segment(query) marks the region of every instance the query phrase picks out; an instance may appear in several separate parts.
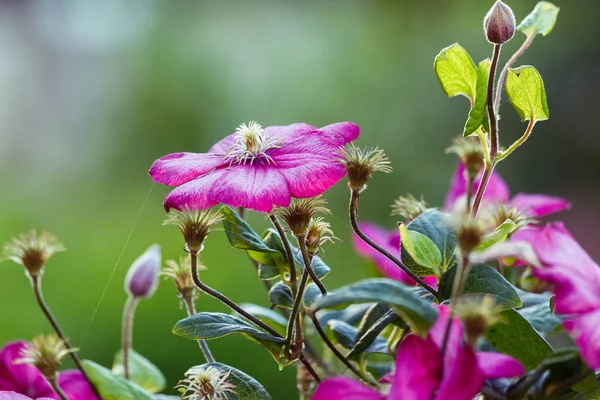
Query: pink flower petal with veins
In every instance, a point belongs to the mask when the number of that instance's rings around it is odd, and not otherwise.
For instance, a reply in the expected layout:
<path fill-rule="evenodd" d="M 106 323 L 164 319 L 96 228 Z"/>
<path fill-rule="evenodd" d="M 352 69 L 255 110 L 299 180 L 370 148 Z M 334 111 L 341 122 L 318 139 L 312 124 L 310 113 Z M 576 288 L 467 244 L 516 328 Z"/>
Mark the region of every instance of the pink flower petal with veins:
<path fill-rule="evenodd" d="M 222 155 L 187 153 L 174 153 L 160 158 L 153 163 L 149 173 L 155 183 L 159 183 L 170 186 L 178 186 L 197 178 L 201 177 L 220 167 L 227 165 Z"/>
<path fill-rule="evenodd" d="M 540 194 L 526 194 L 520 193 L 513 197 L 510 203 L 512 206 L 532 217 L 542 217 L 551 214 L 560 212 L 570 208 L 570 202 L 564 199 Z"/>
<path fill-rule="evenodd" d="M 168 194 L 164 201 L 164 208 L 168 211 L 171 207 L 180 210 L 185 208 L 192 209 L 197 209 L 201 210 L 215 206 L 219 202 L 210 197 L 212 187 L 216 181 L 222 177 L 226 170 L 224 169 L 219 169 L 207 175 L 190 181 L 177 187 Z"/>
<path fill-rule="evenodd" d="M 465 168 L 464 163 L 459 163 L 451 180 L 451 184 L 444 203 L 444 210 L 451 210 L 459 199 L 466 197 L 467 185 L 467 181 L 464 174 Z M 495 172 L 493 172 L 484 195 L 484 200 L 494 203 L 501 203 L 505 202 L 509 199 L 510 193 L 508 186 L 504 180 Z M 475 181 L 473 193 L 476 193 L 481 181 L 481 174 Z M 466 204 L 464 200 L 462 204 Z"/>

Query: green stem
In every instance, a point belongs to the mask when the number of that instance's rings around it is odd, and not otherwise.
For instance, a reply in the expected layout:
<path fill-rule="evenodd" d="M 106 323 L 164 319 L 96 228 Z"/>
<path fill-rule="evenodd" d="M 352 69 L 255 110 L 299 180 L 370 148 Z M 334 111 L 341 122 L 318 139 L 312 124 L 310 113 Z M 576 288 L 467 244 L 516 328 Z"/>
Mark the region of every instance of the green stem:
<path fill-rule="evenodd" d="M 490 157 L 493 163 L 498 152 L 499 146 L 498 125 L 498 121 L 494 104 L 494 82 L 501 48 L 501 44 L 495 44 L 493 48 L 493 52 L 488 83 L 487 100 L 487 108 L 489 120 L 490 134 L 491 145 L 490 150 Z"/>
<path fill-rule="evenodd" d="M 287 341 L 291 344 L 293 342 L 294 330 L 301 330 L 300 322 L 298 317 L 303 294 L 307 284 L 309 275 L 307 270 L 305 269 L 301 277 L 300 283 L 297 294 L 296 294 L 291 312 L 288 318 L 288 323 L 286 333 L 286 337 Z M 293 329 L 295 325 L 296 329 Z"/>
<path fill-rule="evenodd" d="M 202 352 L 205 358 L 208 363 L 214 363 L 215 361 L 214 357 L 208 345 L 205 340 L 200 340 L 197 341 Z M 183 299 L 186 306 L 187 313 L 190 317 L 196 314 L 195 304 L 194 303 L 193 296 L 184 296 Z"/>
<path fill-rule="evenodd" d="M 299 357 L 299 358 L 301 362 L 306 368 L 311 375 L 315 380 L 318 384 L 321 380 L 321 379 L 312 366 L 302 353 L 301 353 Z"/>
<path fill-rule="evenodd" d="M 269 214 L 269 218 L 270 218 L 278 233 L 283 243 L 286 253 L 288 263 L 289 267 L 290 281 L 290 285 L 292 292 L 292 296 L 295 297 L 297 292 L 297 275 L 295 266 L 295 262 L 292 250 L 287 237 L 283 228 L 274 214 Z"/>
<path fill-rule="evenodd" d="M 314 283 L 315 283 L 321 292 L 322 296 L 327 296 L 327 290 L 317 275 L 312 267 L 312 259 L 308 253 L 308 250 L 306 246 L 306 241 L 304 236 L 298 236 L 298 242 L 299 248 L 302 255 L 305 268 L 305 271 L 308 271 L 309 274 Z"/>
<path fill-rule="evenodd" d="M 65 394 L 60 387 L 55 376 L 53 379 L 47 378 L 47 380 L 56 394 L 60 397 L 61 400 L 68 400 L 67 396 Z"/>
<path fill-rule="evenodd" d="M 137 298 L 133 296 L 129 296 L 124 309 L 122 325 L 122 342 L 123 360 L 124 376 L 128 381 L 130 378 L 129 357 L 132 345 L 133 325 L 135 310 L 138 302 Z"/>
<path fill-rule="evenodd" d="M 530 119 L 526 129 L 522 136 L 512 144 L 509 148 L 502 152 L 498 154 L 496 158 L 496 163 L 504 159 L 520 146 L 527 140 L 530 135 L 536 122 L 534 118 Z"/>

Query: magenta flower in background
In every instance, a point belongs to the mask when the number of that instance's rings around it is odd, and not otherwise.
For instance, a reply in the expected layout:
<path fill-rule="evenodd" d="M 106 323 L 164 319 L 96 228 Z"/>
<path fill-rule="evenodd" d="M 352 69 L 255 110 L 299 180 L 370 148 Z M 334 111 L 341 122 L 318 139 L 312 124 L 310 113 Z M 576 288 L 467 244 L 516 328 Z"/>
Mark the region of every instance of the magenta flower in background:
<path fill-rule="evenodd" d="M 13 392 L 28 396 L 34 399 L 40 398 L 61 399 L 55 393 L 40 372 L 34 367 L 28 364 L 14 364 L 15 361 L 22 358 L 21 352 L 25 347 L 26 343 L 22 341 L 8 343 L 0 352 L 0 391 Z M 89 385 L 81 373 L 75 370 L 70 370 L 59 373 L 58 382 L 61 388 L 65 393 L 69 400 L 91 400 L 96 399 Z M 19 397 L 0 392 L 0 396 L 4 395 L 6 399 L 19 399 Z M 1 396 L 0 400 L 4 400 Z"/>
<path fill-rule="evenodd" d="M 485 192 L 483 199 L 489 203 L 501 203 L 516 208 L 531 217 L 541 217 L 550 214 L 562 211 L 570 207 L 570 203 L 561 198 L 538 194 L 524 194 L 522 193 L 515 195 L 511 200 L 509 187 L 503 179 L 495 172 L 493 172 Z M 444 203 L 444 209 L 448 211 L 453 209 L 458 201 L 461 201 L 464 205 L 467 188 L 467 181 L 464 174 L 465 168 L 464 163 L 459 163 L 452 178 L 449 190 Z M 475 180 L 474 189 L 476 193 L 480 183 L 481 177 Z"/>
<path fill-rule="evenodd" d="M 242 207 L 261 212 L 270 212 L 274 206 L 287 207 L 292 197 L 301 198 L 315 197 L 323 193 L 345 176 L 346 169 L 339 161 L 339 149 L 359 136 L 359 127 L 351 122 L 336 123 L 319 129 L 310 125 L 299 123 L 286 126 L 274 126 L 263 129 L 259 124 L 252 122 L 248 125 L 242 124 L 235 132 L 214 145 L 207 153 L 176 153 L 167 155 L 155 161 L 149 172 L 154 182 L 177 187 L 164 200 L 165 209 L 205 209 L 220 203 L 235 207 Z"/>
<path fill-rule="evenodd" d="M 499 353 L 477 352 L 463 342 L 462 326 L 457 317 L 453 318 L 447 345 L 446 352 L 443 359 L 440 351 L 450 311 L 444 306 L 440 306 L 438 319 L 425 339 L 412 334 L 407 336 L 400 344 L 396 358 L 396 368 L 388 394 L 384 395 L 348 377 L 337 377 L 326 380 L 320 383 L 312 399 L 315 400 L 470 400 L 480 391 L 485 379 L 516 377 L 526 372 L 523 365 L 511 357 Z"/>
<path fill-rule="evenodd" d="M 534 249 L 543 266 L 539 268 L 533 268 L 533 274 L 539 279 L 552 285 L 555 296 L 555 313 L 567 316 L 567 320 L 563 322 L 563 326 L 570 333 L 581 350 L 582 356 L 589 366 L 596 369 L 600 367 L 600 310 L 600 266 L 594 262 L 583 248 L 576 241 L 562 223 L 554 222 L 542 227 L 535 227 L 518 231 L 511 240 L 530 243 Z"/>
<path fill-rule="evenodd" d="M 0 400 L 36 400 L 29 397 L 12 391 L 0 391 Z M 43 398 L 38 398 L 37 400 L 52 400 L 52 399 L 45 397 Z"/>

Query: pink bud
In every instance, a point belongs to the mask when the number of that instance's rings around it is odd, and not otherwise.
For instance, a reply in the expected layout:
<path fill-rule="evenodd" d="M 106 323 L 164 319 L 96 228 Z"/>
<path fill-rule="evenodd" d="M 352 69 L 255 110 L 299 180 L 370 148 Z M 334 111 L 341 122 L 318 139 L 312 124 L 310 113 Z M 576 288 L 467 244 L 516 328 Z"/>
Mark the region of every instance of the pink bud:
<path fill-rule="evenodd" d="M 161 258 L 160 245 L 154 244 L 147 249 L 142 255 L 133 262 L 127 274 L 125 281 L 125 290 L 132 296 L 139 298 L 146 298 L 152 296 L 156 289 L 160 270 Z"/>
<path fill-rule="evenodd" d="M 516 27 L 516 21 L 513 13 L 510 7 L 505 4 L 500 0 L 498 0 L 488 12 L 484 20 L 484 31 L 489 42 L 495 44 L 502 44 L 510 40 L 514 36 Z"/>

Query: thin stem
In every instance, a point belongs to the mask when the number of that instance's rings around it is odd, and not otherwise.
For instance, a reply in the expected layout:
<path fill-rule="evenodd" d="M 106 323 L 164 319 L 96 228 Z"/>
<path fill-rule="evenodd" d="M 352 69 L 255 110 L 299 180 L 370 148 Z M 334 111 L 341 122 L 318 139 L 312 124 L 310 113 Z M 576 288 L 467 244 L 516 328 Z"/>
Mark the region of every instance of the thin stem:
<path fill-rule="evenodd" d="M 491 145 L 490 152 L 490 156 L 493 163 L 499 149 L 498 122 L 494 105 L 494 81 L 501 48 L 501 44 L 495 44 L 493 48 L 493 52 L 488 83 L 487 100 L 487 108 L 489 120 L 490 134 Z"/>
<path fill-rule="evenodd" d="M 527 140 L 530 135 L 536 122 L 534 118 L 530 119 L 526 129 L 522 136 L 512 144 L 509 148 L 502 152 L 498 154 L 496 158 L 496 163 L 504 159 L 520 146 Z"/>
<path fill-rule="evenodd" d="M 306 368 L 311 375 L 315 380 L 318 384 L 321 380 L 321 379 L 312 366 L 302 353 L 301 353 L 299 357 L 299 359 Z"/>
<path fill-rule="evenodd" d="M 64 334 L 57 321 L 51 312 L 43 297 L 41 285 L 41 276 L 31 276 L 31 280 L 34 294 L 37 302 L 42 311 L 50 323 L 56 333 L 63 342 L 67 350 L 71 350 L 69 354 L 76 366 L 88 383 L 97 398 L 101 399 L 100 394 L 86 372 L 79 358 L 74 349 Z"/>
<path fill-rule="evenodd" d="M 122 344 L 123 358 L 124 378 L 130 380 L 129 357 L 132 345 L 133 323 L 135 311 L 138 301 L 137 297 L 129 296 L 125 305 L 122 324 Z"/>
<path fill-rule="evenodd" d="M 475 218 L 481 205 L 485 191 L 491 177 L 495 164 L 485 164 L 483 172 L 475 197 L 471 211 L 471 215 Z"/>
<path fill-rule="evenodd" d="M 459 297 L 463 290 L 466 279 L 465 279 L 470 269 L 469 266 L 468 255 L 462 254 L 460 263 L 457 268 L 453 283 L 449 318 L 445 328 L 441 349 L 442 359 L 444 357 L 452 325 L 452 323 L 455 313 Z"/>
<path fill-rule="evenodd" d="M 205 358 L 208 363 L 214 363 L 215 361 L 214 357 L 208 345 L 205 340 L 200 340 L 197 341 L 200 348 Z M 192 316 L 196 314 L 195 304 L 194 303 L 193 296 L 184 296 L 183 298 L 186 308 L 188 316 Z"/>
<path fill-rule="evenodd" d="M 467 180 L 467 187 L 466 208 L 466 212 L 469 213 L 471 212 L 471 202 L 473 195 L 474 182 L 474 178 L 469 174 L 468 173 Z"/>
<path fill-rule="evenodd" d="M 61 400 L 68 400 L 67 396 L 65 394 L 60 387 L 57 381 L 57 377 L 55 377 L 51 379 L 47 378 L 47 380 L 56 394 L 60 397 Z"/>
<path fill-rule="evenodd" d="M 290 284 L 293 296 L 295 297 L 297 290 L 297 277 L 294 258 L 292 250 L 287 237 L 283 228 L 275 215 L 269 213 L 269 217 L 278 232 L 278 233 L 284 245 L 288 261 L 290 278 Z"/>
<path fill-rule="evenodd" d="M 533 40 L 535 36 L 533 35 L 528 35 L 526 39 L 522 45 L 513 55 L 508 61 L 502 70 L 499 76 L 496 89 L 496 97 L 494 102 L 494 106 L 497 112 L 499 106 L 501 95 L 502 87 L 506 78 L 509 69 L 514 63 L 525 51 L 529 47 Z"/>
<path fill-rule="evenodd" d="M 373 241 L 363 233 L 358 224 L 358 216 L 359 192 L 354 190 L 351 191 L 350 210 L 350 219 L 353 230 L 360 238 L 370 246 L 385 256 L 399 267 L 417 283 L 429 292 L 434 296 L 439 299 L 440 297 L 437 291 L 431 287 L 426 283 L 417 275 L 399 260 Z"/>
<path fill-rule="evenodd" d="M 296 330 L 301 330 L 301 326 L 299 324 L 299 319 L 297 318 L 299 314 L 300 306 L 305 288 L 308 281 L 309 274 L 307 269 L 305 269 L 301 277 L 300 283 L 297 294 L 294 300 L 293 306 L 290 314 L 288 318 L 288 323 L 286 333 L 286 337 L 287 341 L 291 344 L 293 339 L 294 331 L 294 326 L 296 326 Z"/>
<path fill-rule="evenodd" d="M 317 275 L 312 267 L 311 257 L 309 256 L 307 247 L 306 246 L 306 241 L 304 236 L 298 238 L 298 243 L 300 251 L 302 255 L 305 267 L 305 271 L 308 271 L 309 274 L 314 283 L 315 283 L 321 292 L 322 295 L 325 296 L 327 295 L 327 290 Z"/>
<path fill-rule="evenodd" d="M 192 276 L 194 282 L 199 289 L 204 292 L 220 301 L 241 315 L 262 328 L 272 335 L 279 338 L 283 338 L 283 336 L 264 322 L 248 313 L 226 296 L 206 285 L 199 279 L 197 263 L 197 254 L 190 252 Z"/>

